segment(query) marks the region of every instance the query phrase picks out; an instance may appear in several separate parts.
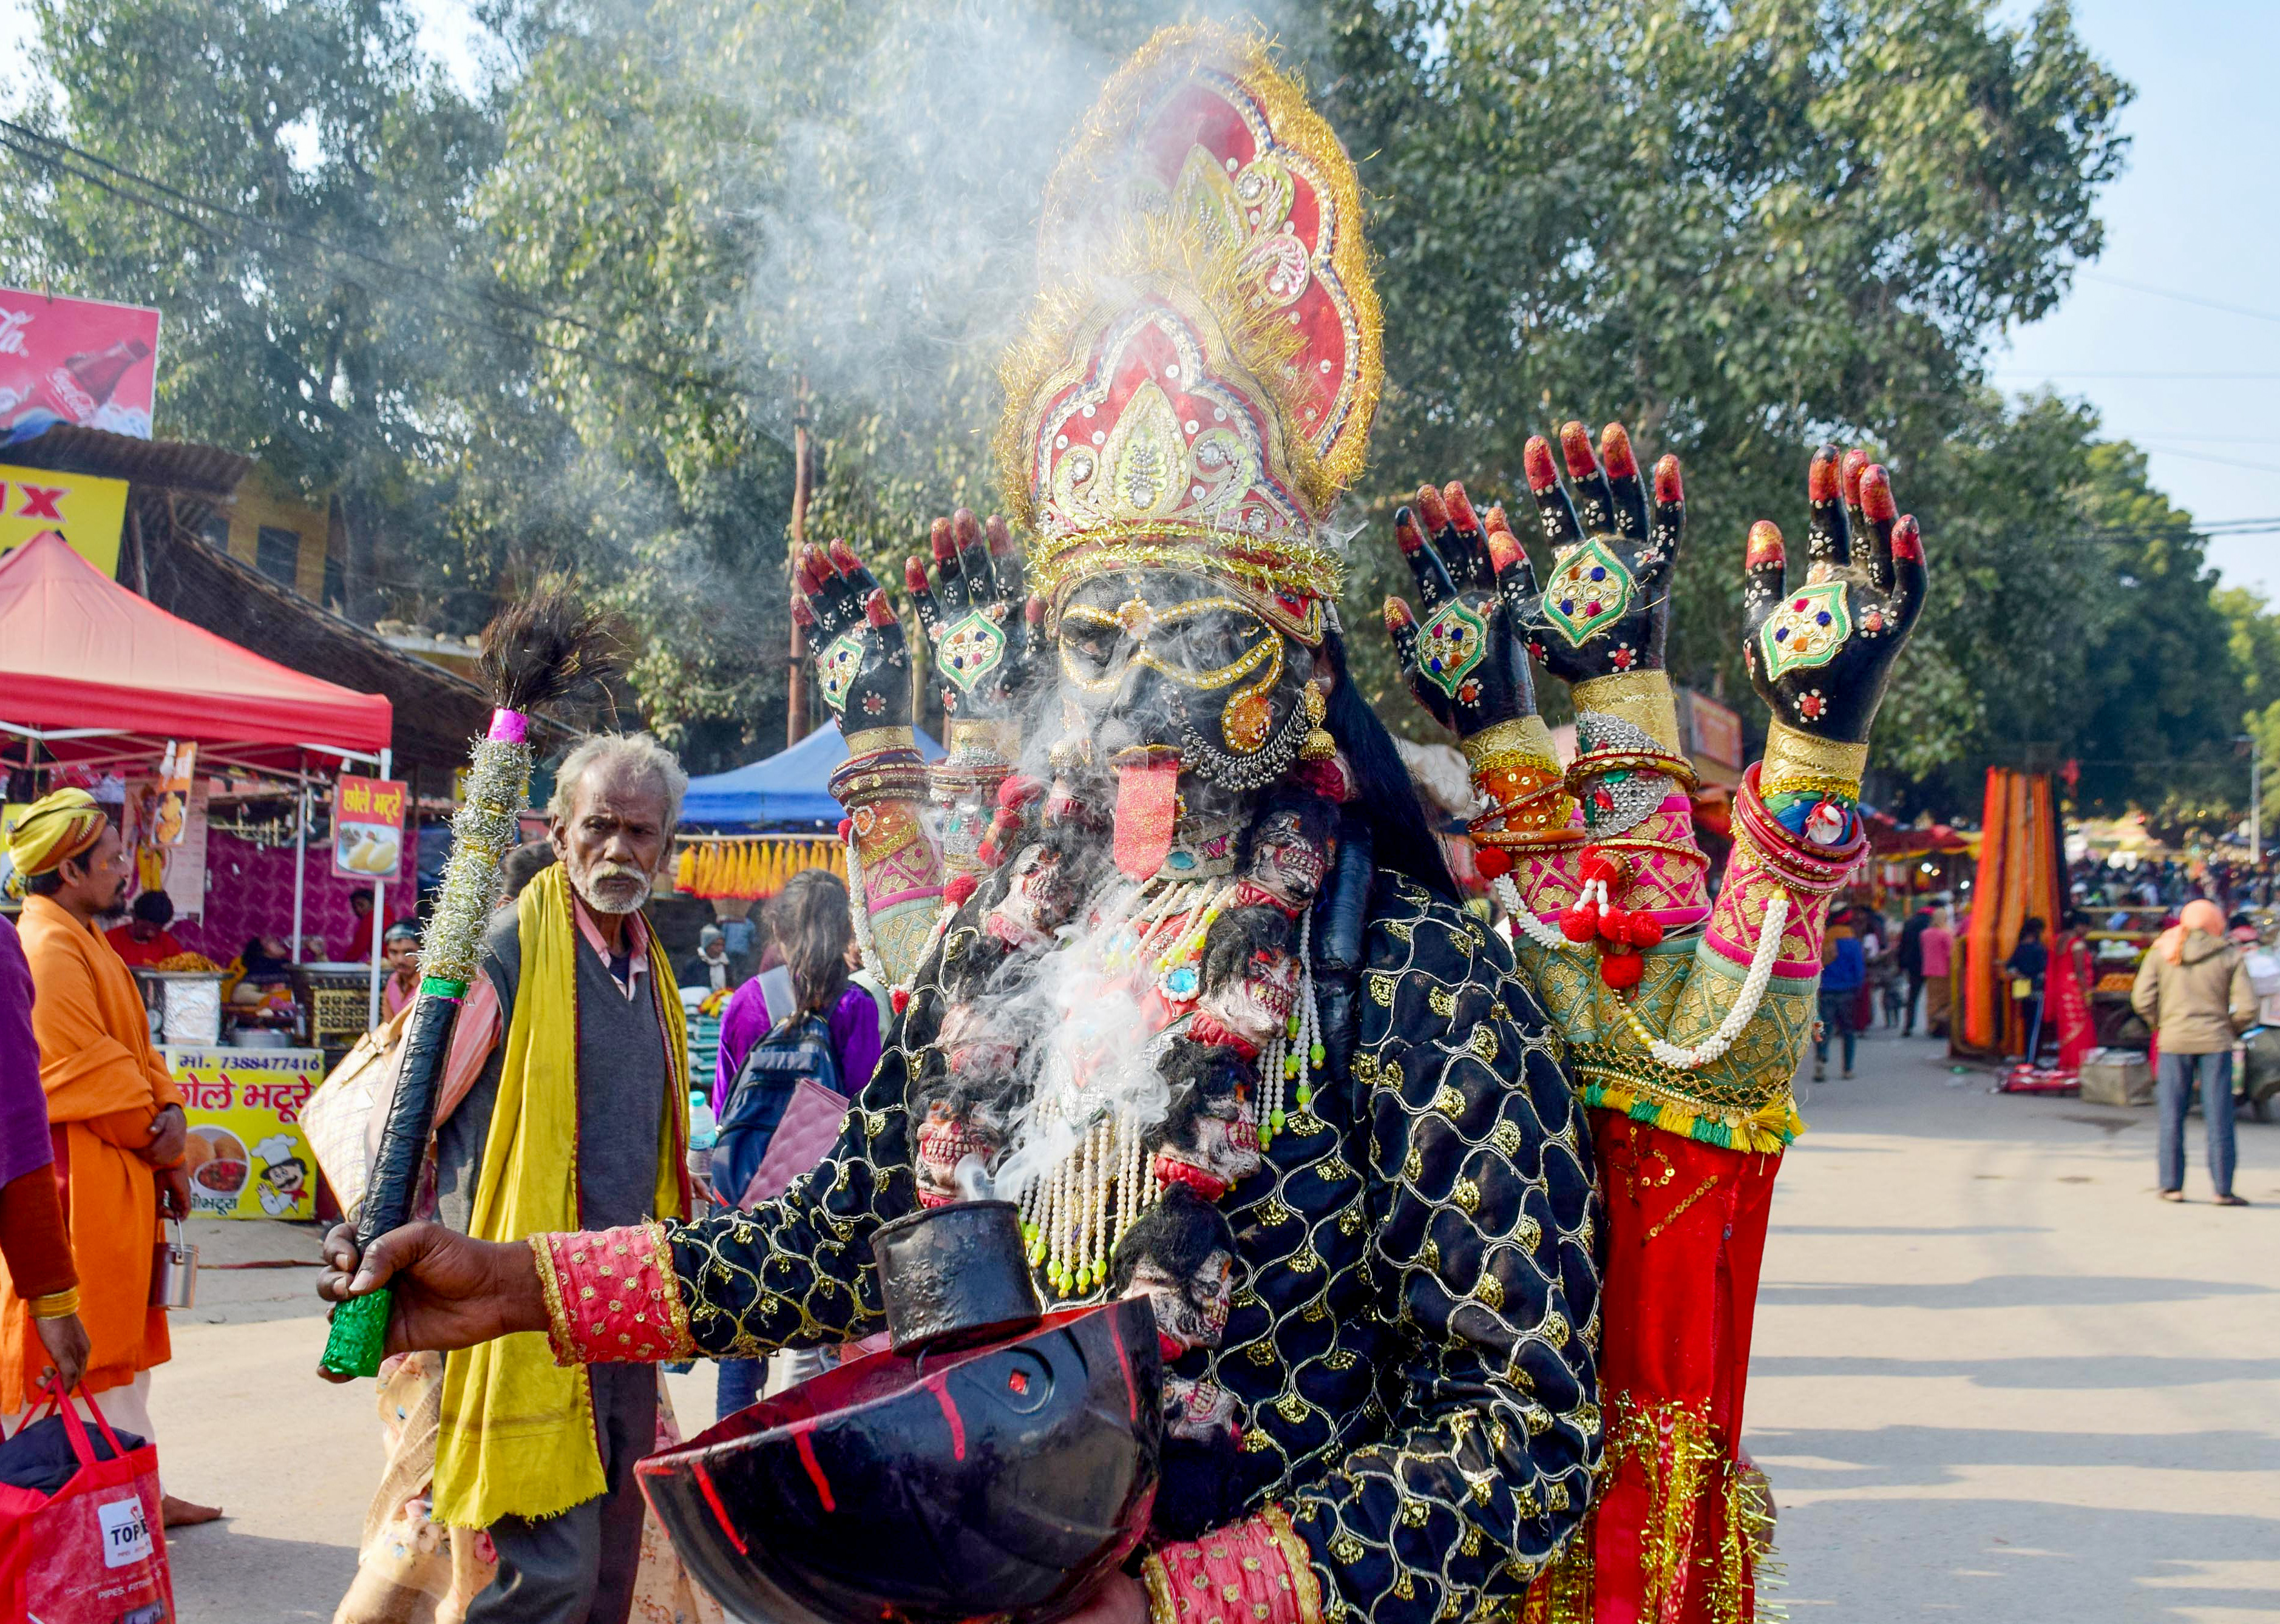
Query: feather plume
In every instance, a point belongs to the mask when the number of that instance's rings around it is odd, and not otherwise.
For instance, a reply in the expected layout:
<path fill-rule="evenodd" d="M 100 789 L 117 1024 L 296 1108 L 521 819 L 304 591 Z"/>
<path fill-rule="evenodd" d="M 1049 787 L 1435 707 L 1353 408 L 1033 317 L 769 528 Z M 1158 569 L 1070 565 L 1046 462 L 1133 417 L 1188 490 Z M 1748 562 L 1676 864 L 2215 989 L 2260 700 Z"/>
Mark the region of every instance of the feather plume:
<path fill-rule="evenodd" d="M 565 697 L 582 682 L 604 681 L 615 671 L 616 663 L 601 611 L 582 604 L 570 577 L 543 576 L 528 593 L 499 612 L 481 634 L 480 665 L 495 706 L 525 714 Z"/>

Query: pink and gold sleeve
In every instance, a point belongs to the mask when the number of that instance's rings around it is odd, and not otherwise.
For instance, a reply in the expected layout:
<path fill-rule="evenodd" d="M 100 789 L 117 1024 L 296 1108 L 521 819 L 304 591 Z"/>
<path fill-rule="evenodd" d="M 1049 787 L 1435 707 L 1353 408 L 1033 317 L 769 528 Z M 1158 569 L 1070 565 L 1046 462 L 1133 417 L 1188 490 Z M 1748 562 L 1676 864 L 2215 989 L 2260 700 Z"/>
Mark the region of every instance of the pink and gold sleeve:
<path fill-rule="evenodd" d="M 528 1238 L 548 1312 L 550 1344 L 558 1365 L 605 1363 L 654 1363 L 689 1357 L 696 1351 L 665 1226 L 655 1222 L 601 1231 L 534 1235 Z"/>
<path fill-rule="evenodd" d="M 940 907 L 944 878 L 942 856 L 922 815 L 928 795 L 928 771 L 907 726 L 861 730 L 849 736 L 850 759 L 831 776 L 829 789 L 849 812 L 847 829 L 851 875 L 859 874 L 867 924 L 882 968 L 890 981 L 905 984 L 913 977 Z"/>
<path fill-rule="evenodd" d="M 1308 1559 L 1307 1548 L 1281 1506 L 1270 1505 L 1252 1516 L 1209 1533 L 1198 1540 L 1163 1544 L 1144 1559 L 1141 1575 L 1147 1592 L 1152 1624 L 1321 1624 L 1324 1615 L 1321 1585 Z"/>

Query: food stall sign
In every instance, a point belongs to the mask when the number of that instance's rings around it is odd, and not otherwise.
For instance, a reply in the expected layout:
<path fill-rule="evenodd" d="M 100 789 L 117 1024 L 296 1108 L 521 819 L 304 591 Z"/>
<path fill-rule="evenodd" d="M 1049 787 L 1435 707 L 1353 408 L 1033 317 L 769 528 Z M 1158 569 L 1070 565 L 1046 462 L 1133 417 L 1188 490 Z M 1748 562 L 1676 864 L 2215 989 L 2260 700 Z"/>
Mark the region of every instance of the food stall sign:
<path fill-rule="evenodd" d="M 408 789 L 407 782 L 344 774 L 337 781 L 334 805 L 333 874 L 341 879 L 387 880 L 399 870 Z"/>
<path fill-rule="evenodd" d="M 107 578 L 116 576 L 128 491 L 127 481 L 87 475 L 0 465 L 0 557 L 46 533 L 56 532 L 76 552 Z"/>
<path fill-rule="evenodd" d="M 299 1115 L 323 1075 L 324 1059 L 320 1051 L 162 1045 L 160 1051 L 182 1097 L 190 1135 L 187 1156 L 193 1212 L 211 1217 L 313 1220 L 318 1167 Z"/>

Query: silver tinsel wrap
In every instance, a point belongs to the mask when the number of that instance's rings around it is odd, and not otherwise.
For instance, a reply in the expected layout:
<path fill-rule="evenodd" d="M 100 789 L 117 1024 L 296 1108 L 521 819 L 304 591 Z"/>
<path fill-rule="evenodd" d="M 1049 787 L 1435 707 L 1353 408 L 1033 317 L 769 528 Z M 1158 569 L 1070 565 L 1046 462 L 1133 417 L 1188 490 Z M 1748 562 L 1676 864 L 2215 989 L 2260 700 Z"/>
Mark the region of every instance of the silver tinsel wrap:
<path fill-rule="evenodd" d="M 463 988 L 473 980 L 484 929 L 500 893 L 500 862 L 518 842 L 520 804 L 532 768 L 532 751 L 527 743 L 487 737 L 473 745 L 466 783 L 466 800 L 452 820 L 453 839 L 438 899 L 423 938 L 421 966 L 422 978 L 454 981 Z"/>

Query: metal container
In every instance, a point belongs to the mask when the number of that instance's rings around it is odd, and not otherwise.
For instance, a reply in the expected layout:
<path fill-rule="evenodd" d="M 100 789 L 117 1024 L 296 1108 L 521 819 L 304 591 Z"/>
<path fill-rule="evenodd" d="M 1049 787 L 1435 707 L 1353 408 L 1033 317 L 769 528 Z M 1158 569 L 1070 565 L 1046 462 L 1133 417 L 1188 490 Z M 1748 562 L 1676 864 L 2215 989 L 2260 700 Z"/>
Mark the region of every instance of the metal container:
<path fill-rule="evenodd" d="M 1003 1337 L 1038 1320 L 1044 1312 L 1027 1260 L 1017 1206 L 1006 1201 L 961 1201 L 902 1218 L 878 1229 L 871 1244 L 878 1266 L 890 1349 L 903 1354 L 924 1346 L 944 1350 Z"/>
<path fill-rule="evenodd" d="M 198 1248 L 185 1240 L 180 1220 L 169 1220 L 173 1239 L 158 1243 L 155 1248 L 150 1301 L 151 1305 L 171 1310 L 188 1310 L 195 1305 Z"/>

